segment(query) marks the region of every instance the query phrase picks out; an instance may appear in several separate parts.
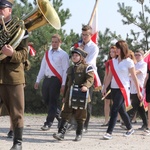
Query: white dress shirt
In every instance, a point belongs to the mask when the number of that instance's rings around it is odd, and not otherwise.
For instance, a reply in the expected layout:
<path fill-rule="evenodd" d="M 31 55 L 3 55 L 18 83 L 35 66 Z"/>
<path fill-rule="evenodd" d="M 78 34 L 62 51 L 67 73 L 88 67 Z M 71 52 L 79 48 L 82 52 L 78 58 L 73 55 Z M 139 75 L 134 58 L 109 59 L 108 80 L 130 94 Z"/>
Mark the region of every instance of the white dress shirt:
<path fill-rule="evenodd" d="M 84 49 L 87 53 L 88 54 L 85 60 L 86 60 L 86 63 L 92 65 L 93 68 L 96 72 L 97 70 L 96 64 L 96 60 L 97 58 L 99 53 L 99 49 L 97 45 L 91 40 L 86 44 L 85 43 Z"/>
<path fill-rule="evenodd" d="M 113 59 L 114 67 L 116 72 L 120 78 L 120 80 L 122 83 L 124 87 L 130 87 L 130 81 L 129 72 L 129 68 L 133 68 L 134 67 L 134 63 L 133 60 L 132 60 L 129 58 L 124 59 L 120 62 L 118 64 L 118 58 L 113 58 L 112 61 Z M 118 89 L 119 87 L 113 75 L 111 82 L 111 88 Z"/>
<path fill-rule="evenodd" d="M 61 75 L 62 79 L 62 85 L 65 85 L 66 78 L 67 74 L 66 73 L 69 66 L 69 57 L 67 53 L 63 50 L 60 47 L 58 50 L 54 50 L 50 49 L 48 55 L 48 56 L 51 55 L 52 60 L 49 61 L 53 61 L 55 65 L 55 70 Z M 51 76 L 55 76 L 55 75 L 50 69 L 48 65 L 46 59 L 46 57 L 45 54 L 42 60 L 41 65 L 37 78 L 36 82 L 39 83 L 41 80 L 42 78 L 43 80 L 44 76 L 51 77 Z"/>
<path fill-rule="evenodd" d="M 135 70 L 139 70 L 141 72 L 136 75 L 141 89 L 142 87 L 143 89 L 144 82 L 147 72 L 147 63 L 142 60 L 138 62 L 135 64 Z M 131 87 L 130 85 L 131 89 L 130 87 L 130 93 L 132 94 L 136 94 L 137 92 L 136 87 L 135 89 L 135 85 L 131 77 Z"/>

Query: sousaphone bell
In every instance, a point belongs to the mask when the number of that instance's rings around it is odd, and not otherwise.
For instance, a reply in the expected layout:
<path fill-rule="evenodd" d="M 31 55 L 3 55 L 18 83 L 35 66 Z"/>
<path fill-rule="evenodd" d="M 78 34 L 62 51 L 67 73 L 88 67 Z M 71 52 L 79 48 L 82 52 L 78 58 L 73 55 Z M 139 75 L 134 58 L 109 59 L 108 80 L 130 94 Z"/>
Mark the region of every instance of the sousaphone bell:
<path fill-rule="evenodd" d="M 14 17 L 5 27 L 3 16 L 0 16 L 0 17 L 2 20 L 3 24 L 3 28 L 0 32 L 0 49 L 6 44 L 8 44 L 12 46 L 14 50 L 18 45 L 19 45 L 22 40 L 24 36 L 26 28 L 27 29 L 29 33 L 30 32 L 38 28 L 47 24 L 49 24 L 57 30 L 61 28 L 61 25 L 59 17 L 57 13 L 53 7 L 49 0 L 36 0 L 37 5 L 36 6 L 31 12 L 22 18 L 22 20 L 20 20 L 16 17 Z M 1 60 L 8 56 L 1 53 L 1 50 L 0 52 L 0 60 Z"/>

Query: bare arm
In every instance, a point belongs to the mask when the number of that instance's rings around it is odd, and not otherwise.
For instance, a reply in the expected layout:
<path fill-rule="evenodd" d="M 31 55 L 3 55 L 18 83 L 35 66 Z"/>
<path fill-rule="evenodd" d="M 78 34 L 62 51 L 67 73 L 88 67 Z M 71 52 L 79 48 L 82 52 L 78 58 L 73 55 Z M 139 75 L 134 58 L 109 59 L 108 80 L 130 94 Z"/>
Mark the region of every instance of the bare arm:
<path fill-rule="evenodd" d="M 139 99 L 142 100 L 142 96 L 139 85 L 138 80 L 136 76 L 136 72 L 134 67 L 133 67 L 129 69 L 129 71 L 134 82 L 137 90 L 137 94 Z"/>
<path fill-rule="evenodd" d="M 104 83 L 104 86 L 102 91 L 102 95 L 105 96 L 107 87 L 108 87 L 112 79 L 112 73 L 110 69 L 109 72 Z"/>

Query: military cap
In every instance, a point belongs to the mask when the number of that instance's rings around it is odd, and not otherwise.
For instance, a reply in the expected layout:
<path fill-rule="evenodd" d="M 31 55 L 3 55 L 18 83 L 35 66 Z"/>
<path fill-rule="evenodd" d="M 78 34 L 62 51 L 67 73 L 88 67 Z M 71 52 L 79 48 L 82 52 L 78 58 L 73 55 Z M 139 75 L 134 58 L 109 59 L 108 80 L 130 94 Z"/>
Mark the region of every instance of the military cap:
<path fill-rule="evenodd" d="M 14 0 L 0 0 L 0 8 L 4 8 L 8 7 L 12 8 L 12 6 L 14 2 Z"/>
<path fill-rule="evenodd" d="M 72 55 L 73 53 L 77 53 L 85 58 L 87 55 L 86 51 L 85 51 L 79 47 L 78 48 L 74 48 L 72 51 Z"/>

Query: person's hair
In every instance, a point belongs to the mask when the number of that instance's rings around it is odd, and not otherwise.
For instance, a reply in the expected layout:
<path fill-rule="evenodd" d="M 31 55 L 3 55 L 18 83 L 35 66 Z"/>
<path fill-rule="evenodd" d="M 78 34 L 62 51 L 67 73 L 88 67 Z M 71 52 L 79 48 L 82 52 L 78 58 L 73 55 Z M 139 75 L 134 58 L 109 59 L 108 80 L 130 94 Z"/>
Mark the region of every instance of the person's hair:
<path fill-rule="evenodd" d="M 92 27 L 89 25 L 82 25 L 82 31 L 90 31 L 91 35 L 92 33 Z"/>
<path fill-rule="evenodd" d="M 129 52 L 128 57 L 132 59 L 135 64 L 136 62 L 136 58 L 135 60 L 134 52 L 131 50 L 129 50 Z"/>
<path fill-rule="evenodd" d="M 129 53 L 128 45 L 124 40 L 120 40 L 115 44 L 118 49 L 120 49 L 120 53 L 121 59 L 124 59 L 128 57 Z"/>
<path fill-rule="evenodd" d="M 114 49 L 116 53 L 116 46 L 111 46 L 109 52 L 108 56 L 108 60 L 112 59 L 112 57 L 110 55 L 110 50 L 113 49 Z"/>
<path fill-rule="evenodd" d="M 61 40 L 61 36 L 59 34 L 55 34 L 51 37 L 54 38 L 56 38 L 60 41 L 58 42 L 63 42 Z"/>
<path fill-rule="evenodd" d="M 144 55 L 144 51 L 141 49 L 139 49 L 135 51 L 135 53 L 139 53 L 143 55 L 142 56 Z"/>

